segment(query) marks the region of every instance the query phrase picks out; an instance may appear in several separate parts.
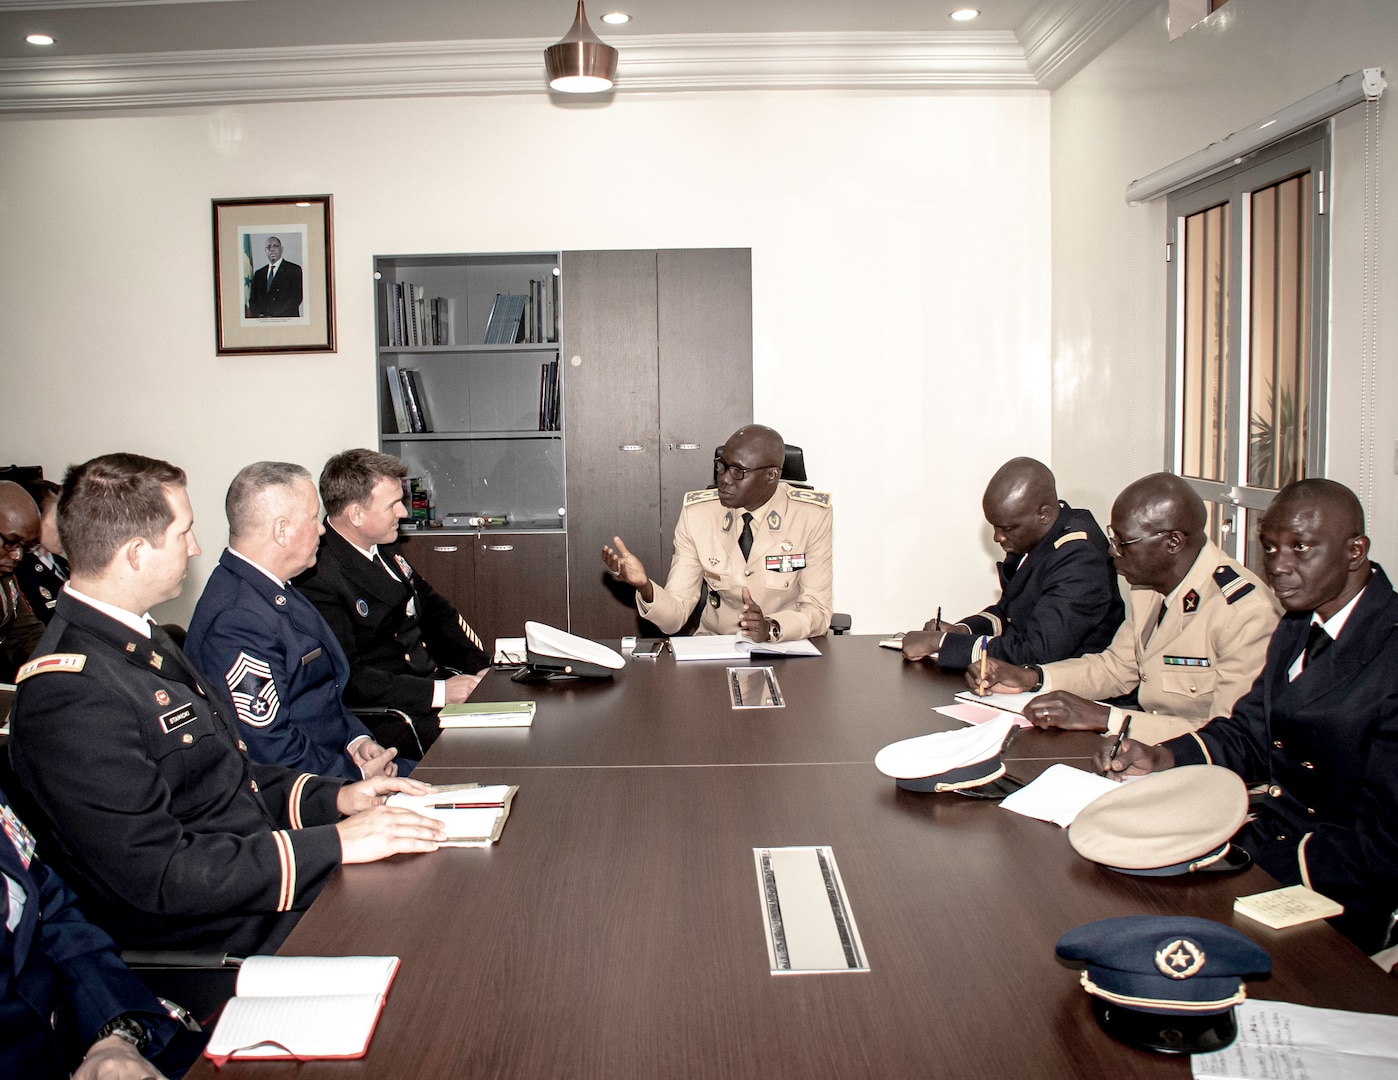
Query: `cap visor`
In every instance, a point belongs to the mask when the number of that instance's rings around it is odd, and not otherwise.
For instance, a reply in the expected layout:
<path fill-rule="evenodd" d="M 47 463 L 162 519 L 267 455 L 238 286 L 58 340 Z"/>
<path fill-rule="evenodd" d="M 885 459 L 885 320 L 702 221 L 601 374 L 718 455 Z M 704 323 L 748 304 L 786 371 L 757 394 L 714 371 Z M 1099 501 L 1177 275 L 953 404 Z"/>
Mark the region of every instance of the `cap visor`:
<path fill-rule="evenodd" d="M 1092 1002 L 1094 1014 L 1101 1028 L 1118 1041 L 1130 1046 L 1165 1054 L 1184 1054 L 1209 1053 L 1224 1049 L 1233 1042 L 1238 1032 L 1233 1009 L 1210 1015 L 1168 1015 L 1142 1012 L 1094 998 Z"/>

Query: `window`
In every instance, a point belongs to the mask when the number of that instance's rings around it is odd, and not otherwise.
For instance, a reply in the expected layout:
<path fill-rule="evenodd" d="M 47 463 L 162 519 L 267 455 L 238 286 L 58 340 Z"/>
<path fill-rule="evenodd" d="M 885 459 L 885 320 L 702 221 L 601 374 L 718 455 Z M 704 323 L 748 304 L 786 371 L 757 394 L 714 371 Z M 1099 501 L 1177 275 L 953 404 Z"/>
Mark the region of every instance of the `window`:
<path fill-rule="evenodd" d="M 1322 125 L 1253 155 L 1246 163 L 1172 195 L 1168 202 L 1171 330 L 1167 461 L 1199 491 L 1209 509 L 1209 536 L 1225 550 L 1256 570 L 1260 564 L 1251 523 L 1280 487 L 1301 477 L 1323 475 L 1327 234 L 1324 181 L 1330 153 L 1328 125 Z"/>

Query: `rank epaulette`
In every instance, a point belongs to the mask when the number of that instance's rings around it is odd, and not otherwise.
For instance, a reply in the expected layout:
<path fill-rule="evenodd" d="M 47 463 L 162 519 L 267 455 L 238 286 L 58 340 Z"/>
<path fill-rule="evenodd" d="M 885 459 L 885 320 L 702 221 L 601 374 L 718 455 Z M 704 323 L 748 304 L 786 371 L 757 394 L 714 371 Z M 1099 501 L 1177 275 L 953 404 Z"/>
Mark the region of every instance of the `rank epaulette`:
<path fill-rule="evenodd" d="M 47 654 L 29 661 L 19 668 L 15 681 L 16 686 L 33 675 L 59 671 L 76 673 L 82 671 L 87 658 L 85 654 Z"/>
<path fill-rule="evenodd" d="M 684 506 L 692 505 L 715 500 L 718 498 L 718 492 L 716 488 L 709 488 L 700 490 L 686 492 L 683 501 Z"/>
<path fill-rule="evenodd" d="M 1054 543 L 1055 549 L 1061 548 L 1066 543 L 1077 540 L 1086 540 L 1088 537 L 1085 531 L 1080 530 L 1067 533 L 1057 539 Z"/>
<path fill-rule="evenodd" d="M 1227 603 L 1231 605 L 1255 589 L 1255 585 L 1243 577 L 1239 572 L 1229 565 L 1225 564 L 1217 567 L 1212 576 L 1214 581 L 1224 596 Z"/>
<path fill-rule="evenodd" d="M 792 487 L 788 492 L 788 498 L 793 501 L 806 503 L 819 506 L 828 509 L 831 505 L 831 497 L 830 493 Z"/>

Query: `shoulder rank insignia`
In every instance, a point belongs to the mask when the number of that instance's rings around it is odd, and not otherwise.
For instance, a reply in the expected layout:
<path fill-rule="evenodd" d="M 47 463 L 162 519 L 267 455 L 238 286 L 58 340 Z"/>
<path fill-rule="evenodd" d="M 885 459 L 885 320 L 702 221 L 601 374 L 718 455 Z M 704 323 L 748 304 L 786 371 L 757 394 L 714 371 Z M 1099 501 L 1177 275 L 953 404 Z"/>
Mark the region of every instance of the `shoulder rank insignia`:
<path fill-rule="evenodd" d="M 1080 530 L 1067 533 L 1057 539 L 1054 543 L 1054 549 L 1060 548 L 1065 544 L 1074 541 L 1087 539 L 1087 532 Z"/>
<path fill-rule="evenodd" d="M 685 493 L 683 501 L 684 506 L 713 501 L 718 499 L 718 493 L 716 488 L 702 489 L 704 490 L 690 491 Z"/>
<path fill-rule="evenodd" d="M 1212 573 L 1213 580 L 1224 596 L 1227 603 L 1231 605 L 1254 590 L 1255 586 L 1231 566 L 1225 564 L 1220 566 Z"/>
<path fill-rule="evenodd" d="M 1182 597 L 1182 609 L 1185 614 L 1190 614 L 1197 611 L 1200 599 L 1199 595 L 1196 590 L 1191 589 Z"/>
<path fill-rule="evenodd" d="M 29 661 L 19 668 L 15 681 L 17 685 L 33 675 L 60 671 L 76 673 L 83 670 L 87 657 L 83 654 L 48 654 Z"/>
<path fill-rule="evenodd" d="M 816 505 L 828 509 L 831 505 L 831 497 L 830 493 L 792 487 L 788 491 L 788 498 L 793 501 Z"/>

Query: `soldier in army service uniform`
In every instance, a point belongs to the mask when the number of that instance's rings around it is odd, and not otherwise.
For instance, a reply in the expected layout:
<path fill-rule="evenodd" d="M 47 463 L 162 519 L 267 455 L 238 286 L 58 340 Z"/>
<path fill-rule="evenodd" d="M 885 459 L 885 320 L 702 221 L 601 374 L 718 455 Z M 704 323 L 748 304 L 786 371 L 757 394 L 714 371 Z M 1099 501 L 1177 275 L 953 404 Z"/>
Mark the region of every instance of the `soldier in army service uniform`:
<path fill-rule="evenodd" d="M 785 443 L 772 428 L 753 424 L 734 433 L 719 452 L 716 489 L 687 492 L 675 531 L 673 561 L 664 586 L 652 581 L 641 562 L 618 537 L 601 554 L 612 575 L 635 588 L 638 612 L 666 633 L 676 633 L 687 622 L 705 584 L 709 587 L 698 634 L 742 634 L 756 641 L 813 638 L 827 633 L 832 612 L 832 508 L 829 494 L 799 489 L 780 481 Z"/>

